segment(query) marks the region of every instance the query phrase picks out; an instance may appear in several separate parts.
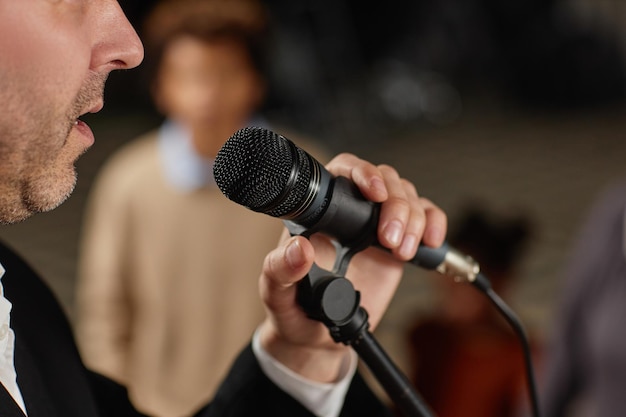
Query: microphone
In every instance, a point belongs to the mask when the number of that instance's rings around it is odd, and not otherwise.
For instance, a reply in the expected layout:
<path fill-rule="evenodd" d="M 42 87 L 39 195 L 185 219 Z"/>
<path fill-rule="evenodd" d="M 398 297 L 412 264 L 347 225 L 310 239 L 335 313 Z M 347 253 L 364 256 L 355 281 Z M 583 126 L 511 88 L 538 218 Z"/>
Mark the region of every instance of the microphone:
<path fill-rule="evenodd" d="M 321 232 L 333 238 L 344 247 L 382 246 L 378 244 L 376 234 L 380 204 L 366 200 L 352 181 L 342 176 L 335 177 L 310 155 L 283 136 L 263 128 L 247 127 L 238 131 L 227 140 L 216 156 L 214 167 L 214 177 L 219 188 L 227 198 L 254 211 L 283 219 L 292 233 L 310 235 L 317 232 Z M 408 262 L 426 269 L 435 270 L 456 280 L 474 283 L 482 278 L 479 266 L 474 259 L 459 252 L 445 243 L 437 249 L 420 245 L 414 258 Z"/>

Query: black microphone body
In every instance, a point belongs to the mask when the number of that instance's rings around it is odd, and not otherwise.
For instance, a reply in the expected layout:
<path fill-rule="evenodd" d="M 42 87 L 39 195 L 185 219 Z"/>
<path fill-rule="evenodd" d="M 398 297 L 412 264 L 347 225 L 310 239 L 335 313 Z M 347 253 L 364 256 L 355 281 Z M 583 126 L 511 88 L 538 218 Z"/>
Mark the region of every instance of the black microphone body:
<path fill-rule="evenodd" d="M 375 245 L 380 247 L 376 238 L 380 204 L 366 200 L 353 182 L 342 176 L 335 177 L 310 155 L 283 136 L 262 128 L 247 127 L 238 131 L 227 141 L 217 155 L 214 168 L 215 180 L 221 191 L 231 200 L 252 210 L 283 219 L 288 225 L 290 231 L 309 236 L 314 233 L 321 232 L 333 238 L 344 247 L 365 247 Z M 432 269 L 461 280 L 472 281 L 478 273 L 478 266 L 472 259 L 457 252 L 445 243 L 437 249 L 420 244 L 416 255 L 410 262 L 415 265 L 428 269 Z"/>

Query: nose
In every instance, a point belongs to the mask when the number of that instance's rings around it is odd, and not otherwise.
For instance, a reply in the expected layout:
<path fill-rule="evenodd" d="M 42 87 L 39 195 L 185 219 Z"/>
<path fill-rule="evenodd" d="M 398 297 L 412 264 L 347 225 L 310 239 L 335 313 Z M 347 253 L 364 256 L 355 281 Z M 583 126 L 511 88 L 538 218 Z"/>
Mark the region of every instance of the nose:
<path fill-rule="evenodd" d="M 94 18 L 97 22 L 93 26 L 96 39 L 93 47 L 92 68 L 102 69 L 104 67 L 109 70 L 134 68 L 140 64 L 143 59 L 144 52 L 142 43 L 139 37 L 122 10 L 117 0 L 101 2 L 102 7 L 94 12 Z"/>

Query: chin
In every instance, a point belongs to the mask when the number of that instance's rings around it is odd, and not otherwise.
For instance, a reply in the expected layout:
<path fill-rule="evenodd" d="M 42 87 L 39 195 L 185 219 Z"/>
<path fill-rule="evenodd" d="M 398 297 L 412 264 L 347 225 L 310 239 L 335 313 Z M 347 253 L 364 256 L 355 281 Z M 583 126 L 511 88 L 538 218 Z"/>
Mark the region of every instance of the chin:
<path fill-rule="evenodd" d="M 33 214 L 23 209 L 16 209 L 18 210 L 10 209 L 6 210 L 0 210 L 0 224 L 4 225 L 8 225 L 18 223 L 28 218 Z"/>
<path fill-rule="evenodd" d="M 75 187 L 77 178 L 74 168 L 69 172 L 64 175 L 55 176 L 53 175 L 31 184 L 25 188 L 23 195 L 23 201 L 26 208 L 31 214 L 47 212 L 56 208 L 69 198 Z"/>

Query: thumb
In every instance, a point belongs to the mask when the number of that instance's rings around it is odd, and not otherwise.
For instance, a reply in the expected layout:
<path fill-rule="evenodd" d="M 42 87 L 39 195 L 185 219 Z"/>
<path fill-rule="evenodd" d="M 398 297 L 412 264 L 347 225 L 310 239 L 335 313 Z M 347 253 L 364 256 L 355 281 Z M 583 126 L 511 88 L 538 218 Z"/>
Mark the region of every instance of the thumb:
<path fill-rule="evenodd" d="M 260 279 L 261 297 L 269 309 L 275 313 L 279 314 L 295 307 L 295 301 L 296 283 L 306 275 L 311 268 L 315 257 L 314 250 L 309 240 L 300 236 L 290 238 L 267 255 L 264 262 L 263 269 Z"/>

